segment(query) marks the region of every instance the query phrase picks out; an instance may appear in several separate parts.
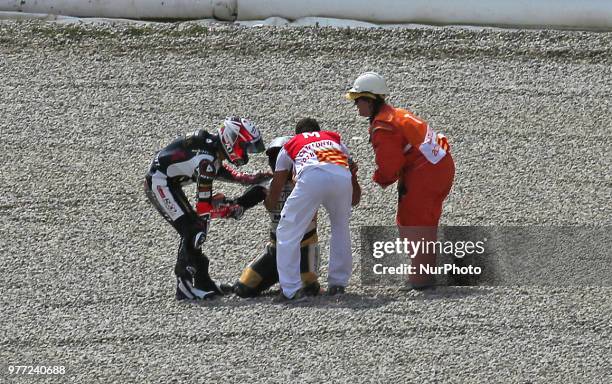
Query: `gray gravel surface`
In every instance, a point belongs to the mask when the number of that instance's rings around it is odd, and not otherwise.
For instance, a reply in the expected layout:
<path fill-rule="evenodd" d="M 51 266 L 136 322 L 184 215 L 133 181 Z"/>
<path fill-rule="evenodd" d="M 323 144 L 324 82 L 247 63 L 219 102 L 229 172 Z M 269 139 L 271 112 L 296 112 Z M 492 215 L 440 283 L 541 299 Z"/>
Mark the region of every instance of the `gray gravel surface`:
<path fill-rule="evenodd" d="M 35 379 L 50 382 L 312 382 L 423 382 L 600 383 L 612 381 L 610 287 L 446 287 L 431 293 L 401 293 L 389 288 L 361 287 L 359 279 L 359 227 L 363 225 L 394 225 L 395 193 L 392 187 L 384 191 L 369 181 L 374 168 L 367 137 L 367 124 L 341 96 L 360 72 L 373 69 L 385 75 L 392 90 L 391 103 L 413 110 L 451 138 L 458 173 L 442 221 L 451 225 L 610 225 L 612 118 L 612 33 L 452 29 L 372 30 L 241 28 L 232 26 L 58 26 L 35 22 L 6 22 L 0 25 L 0 234 L 1 317 L 0 328 L 1 381 L 30 382 L 35 378 L 7 374 L 7 365 L 67 365 L 67 375 Z M 251 301 L 227 298 L 205 303 L 175 303 L 172 271 L 178 237 L 148 204 L 142 192 L 143 177 L 153 153 L 179 133 L 202 127 L 213 130 L 228 113 L 250 116 L 269 138 L 290 132 L 298 118 L 314 115 L 325 127 L 341 131 L 359 163 L 364 196 L 351 221 L 355 255 L 355 276 L 346 297 L 320 297 L 298 306 L 274 305 L 271 294 Z M 262 207 L 249 211 L 241 222 L 214 222 L 205 251 L 212 260 L 211 273 L 221 281 L 234 281 L 247 262 L 263 248 L 267 225 Z M 330 231 L 323 214 L 319 227 L 326 256 Z M 266 168 L 265 158 L 255 156 L 248 170 Z M 217 184 L 228 196 L 240 192 L 236 186 Z"/>

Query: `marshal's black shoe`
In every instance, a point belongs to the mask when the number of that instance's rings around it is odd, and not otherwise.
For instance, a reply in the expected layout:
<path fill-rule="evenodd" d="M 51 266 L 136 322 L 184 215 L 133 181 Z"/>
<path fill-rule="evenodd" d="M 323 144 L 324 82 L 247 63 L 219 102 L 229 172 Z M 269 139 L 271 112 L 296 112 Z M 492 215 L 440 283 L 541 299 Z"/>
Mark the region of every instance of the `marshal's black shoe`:
<path fill-rule="evenodd" d="M 303 302 L 307 300 L 308 298 L 305 294 L 303 290 L 304 289 L 300 289 L 290 298 L 285 295 L 281 289 L 281 291 L 278 297 L 277 296 L 274 300 L 275 303 L 284 304 L 294 304 Z"/>
<path fill-rule="evenodd" d="M 327 293 L 329 296 L 333 296 L 338 295 L 345 294 L 345 286 L 333 285 L 328 287 Z"/>

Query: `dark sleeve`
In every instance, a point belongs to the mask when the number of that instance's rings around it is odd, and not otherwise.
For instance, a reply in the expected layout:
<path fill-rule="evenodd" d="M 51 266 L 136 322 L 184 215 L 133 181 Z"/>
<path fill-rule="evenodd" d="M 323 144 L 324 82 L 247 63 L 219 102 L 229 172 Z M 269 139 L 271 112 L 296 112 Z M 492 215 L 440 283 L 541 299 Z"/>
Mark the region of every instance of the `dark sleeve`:
<path fill-rule="evenodd" d="M 260 185 L 256 185 L 249 188 L 239 197 L 234 201 L 245 209 L 248 209 L 258 204 L 264 200 L 266 196 L 266 188 Z"/>

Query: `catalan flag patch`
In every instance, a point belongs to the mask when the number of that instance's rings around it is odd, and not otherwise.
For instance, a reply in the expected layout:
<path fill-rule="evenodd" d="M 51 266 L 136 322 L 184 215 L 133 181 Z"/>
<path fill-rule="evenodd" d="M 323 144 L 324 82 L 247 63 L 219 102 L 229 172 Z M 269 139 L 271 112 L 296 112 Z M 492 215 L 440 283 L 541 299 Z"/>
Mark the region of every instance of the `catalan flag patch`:
<path fill-rule="evenodd" d="M 322 149 L 316 151 L 317 158 L 319 162 L 326 163 L 330 163 L 340 165 L 349 168 L 348 162 L 348 158 L 345 153 L 338 149 Z"/>

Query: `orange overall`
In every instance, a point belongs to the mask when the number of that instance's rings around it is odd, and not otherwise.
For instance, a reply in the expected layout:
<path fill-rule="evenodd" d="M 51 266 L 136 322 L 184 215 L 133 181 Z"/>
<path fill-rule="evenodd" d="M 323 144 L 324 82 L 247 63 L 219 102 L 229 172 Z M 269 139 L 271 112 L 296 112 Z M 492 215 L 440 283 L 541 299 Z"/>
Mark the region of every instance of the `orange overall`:
<path fill-rule="evenodd" d="M 371 123 L 369 131 L 371 144 L 374 150 L 377 168 L 372 179 L 384 188 L 398 181 L 399 195 L 396 222 L 400 229 L 400 236 L 415 240 L 435 240 L 437 228 L 442 211 L 443 202 L 449 193 L 454 179 L 455 167 L 446 138 L 432 131 L 426 122 L 407 111 L 384 104 Z M 420 270 L 419 264 L 435 265 L 435 255 L 426 255 L 420 254 L 413 259 L 412 264 Z M 415 283 L 426 281 L 428 276 L 412 275 L 410 280 Z M 404 227 L 423 227 L 420 229 L 409 229 Z"/>

